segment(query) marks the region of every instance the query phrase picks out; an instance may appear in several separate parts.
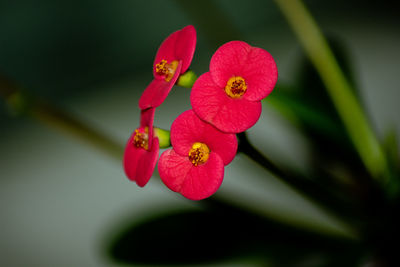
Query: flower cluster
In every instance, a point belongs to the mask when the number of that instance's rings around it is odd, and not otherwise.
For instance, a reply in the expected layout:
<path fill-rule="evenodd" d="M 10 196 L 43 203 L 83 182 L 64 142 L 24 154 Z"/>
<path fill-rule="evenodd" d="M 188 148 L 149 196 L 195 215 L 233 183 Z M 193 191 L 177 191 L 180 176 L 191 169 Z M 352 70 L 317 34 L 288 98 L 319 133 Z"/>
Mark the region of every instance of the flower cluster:
<path fill-rule="evenodd" d="M 221 46 L 213 55 L 210 64 L 209 71 L 200 76 L 193 85 L 190 98 L 192 109 L 184 112 L 173 122 L 170 134 L 172 149 L 166 150 L 159 159 L 158 170 L 161 178 L 165 185 L 173 191 L 178 192 L 188 199 L 197 200 L 207 198 L 216 192 L 221 185 L 224 175 L 224 167 L 232 161 L 235 156 L 238 145 L 235 134 L 247 130 L 257 122 L 261 114 L 262 107 L 261 102 L 274 88 L 278 75 L 275 61 L 269 53 L 261 48 L 253 47 L 243 41 L 231 41 Z M 153 69 L 154 79 L 146 89 L 140 99 L 139 106 L 142 110 L 141 124 L 128 141 L 124 158 L 125 172 L 130 179 L 136 181 L 139 186 L 144 186 L 148 181 L 153 171 L 158 156 L 159 146 L 159 139 L 154 134 L 153 125 L 154 111 L 165 99 L 173 86 L 181 75 L 187 71 L 193 56 L 196 39 L 195 31 L 193 26 L 188 26 L 183 29 L 172 34 L 165 40 L 158 50 Z"/>

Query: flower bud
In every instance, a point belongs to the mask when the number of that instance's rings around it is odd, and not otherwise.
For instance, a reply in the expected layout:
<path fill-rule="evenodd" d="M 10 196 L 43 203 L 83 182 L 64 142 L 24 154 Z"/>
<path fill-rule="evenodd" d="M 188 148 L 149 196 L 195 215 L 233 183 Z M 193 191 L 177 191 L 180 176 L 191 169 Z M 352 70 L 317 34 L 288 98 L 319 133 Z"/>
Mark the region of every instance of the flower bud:
<path fill-rule="evenodd" d="M 178 78 L 177 85 L 188 88 L 192 88 L 192 87 L 194 83 L 197 79 L 197 75 L 191 70 L 188 70 Z"/>
<path fill-rule="evenodd" d="M 171 146 L 170 139 L 170 131 L 159 128 L 154 127 L 154 136 L 158 138 L 159 140 L 159 144 L 160 148 L 167 148 Z"/>

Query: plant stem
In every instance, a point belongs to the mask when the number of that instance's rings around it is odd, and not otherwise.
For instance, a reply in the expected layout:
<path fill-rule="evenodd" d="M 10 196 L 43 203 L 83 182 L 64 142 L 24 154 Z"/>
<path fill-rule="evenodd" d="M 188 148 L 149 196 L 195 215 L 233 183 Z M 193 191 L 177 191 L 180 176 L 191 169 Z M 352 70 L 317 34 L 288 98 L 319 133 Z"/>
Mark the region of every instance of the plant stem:
<path fill-rule="evenodd" d="M 352 92 L 351 86 L 339 66 L 327 42 L 310 13 L 300 0 L 275 0 L 288 21 L 314 66 L 320 75 L 337 110 L 354 145 L 366 167 L 373 176 L 378 179 L 382 179 L 387 172 L 387 166 L 386 159 L 379 143 L 356 97 Z"/>
<path fill-rule="evenodd" d="M 69 114 L 51 105 L 44 103 L 36 103 L 28 112 L 31 116 L 51 127 L 59 130 L 67 134 L 78 138 L 115 159 L 121 162 L 124 149 L 122 145 L 116 142 L 105 135 L 88 126 L 87 124 L 75 118 Z"/>
<path fill-rule="evenodd" d="M 245 132 L 238 134 L 239 142 L 239 146 L 238 151 L 246 155 L 277 177 L 297 190 L 302 193 L 304 197 L 309 198 L 316 206 L 321 206 L 326 210 L 334 213 L 339 218 L 347 220 L 347 222 L 351 224 L 348 220 L 350 220 L 354 214 L 352 207 L 345 205 L 341 199 L 339 199 L 332 194 L 329 188 L 320 183 L 315 179 L 310 179 L 294 173 L 282 170 L 281 168 L 276 165 L 269 159 L 257 150 L 249 141 Z"/>
<path fill-rule="evenodd" d="M 34 99 L 29 99 L 23 94 L 18 86 L 6 77 L 0 75 L 0 94 L 6 101 L 12 111 L 17 114 L 27 114 L 40 121 L 49 127 L 57 129 L 64 133 L 71 135 L 78 138 L 114 158 L 120 161 L 122 160 L 123 150 L 123 146 L 103 134 L 92 128 L 86 123 L 65 112 L 53 105 Z"/>

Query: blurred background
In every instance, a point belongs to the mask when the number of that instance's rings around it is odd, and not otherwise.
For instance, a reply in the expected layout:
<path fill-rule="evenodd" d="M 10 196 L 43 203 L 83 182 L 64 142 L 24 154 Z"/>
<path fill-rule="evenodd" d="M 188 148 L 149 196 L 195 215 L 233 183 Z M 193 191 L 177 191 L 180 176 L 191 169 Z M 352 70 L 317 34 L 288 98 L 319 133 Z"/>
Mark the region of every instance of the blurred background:
<path fill-rule="evenodd" d="M 258 0 L 242 1 L 234 0 L 178 1 L 91 1 L 58 1 L 0 0 L 0 74 L 16 83 L 21 90 L 33 97 L 42 99 L 69 113 L 122 146 L 139 123 L 138 99 L 152 78 L 152 65 L 157 47 L 169 34 L 191 23 L 196 28 L 198 41 L 191 68 L 199 75 L 207 71 L 210 58 L 217 48 L 227 41 L 239 39 L 269 51 L 277 62 L 279 73 L 279 85 L 276 90 L 298 84 L 305 67 L 304 53 L 282 14 L 273 1 Z M 133 264 L 163 264 L 163 258 L 153 261 L 145 259 L 157 256 L 157 241 L 145 236 L 126 244 L 120 242 L 119 236 L 138 225 L 146 225 L 145 220 L 166 214 L 178 214 L 182 211 L 196 212 L 204 209 L 201 203 L 190 201 L 168 190 L 160 181 L 157 170 L 146 187 L 140 188 L 126 178 L 123 172 L 121 158 L 113 157 L 79 138 L 27 116 L 15 116 L 4 101 L 0 101 L 0 266 L 101 266 Z M 400 128 L 398 78 L 400 74 L 400 45 L 398 8 L 380 1 L 326 1 L 306 0 L 306 4 L 326 36 L 340 46 L 364 107 L 379 138 L 383 138 L 389 131 L 396 131 L 397 138 Z M 216 196 L 267 218 L 271 223 L 315 234 L 352 240 L 358 231 L 243 155 L 239 153 L 233 163 L 226 167 L 224 181 Z M 248 133 L 250 141 L 275 162 L 283 164 L 301 173 L 308 173 L 312 167 L 310 142 L 299 129 L 269 103 L 267 98 L 260 121 Z M 155 125 L 167 129 L 180 113 L 190 108 L 189 89 L 175 86 L 166 101 L 156 112 Z M 204 262 L 221 265 L 273 265 L 267 257 L 261 258 L 251 252 L 242 256 L 226 250 L 223 259 L 216 257 Z M 325 266 L 322 258 L 308 257 L 299 266 Z M 115 252 L 119 246 L 135 255 L 129 258 Z M 356 262 L 360 265 L 369 263 L 367 257 Z M 310 95 L 311 101 L 318 102 L 318 95 Z M 232 235 L 236 235 L 241 229 L 233 228 Z M 142 249 L 144 254 L 134 257 Z M 211 248 L 205 245 L 205 254 Z M 230 226 L 216 223 L 221 227 Z"/>

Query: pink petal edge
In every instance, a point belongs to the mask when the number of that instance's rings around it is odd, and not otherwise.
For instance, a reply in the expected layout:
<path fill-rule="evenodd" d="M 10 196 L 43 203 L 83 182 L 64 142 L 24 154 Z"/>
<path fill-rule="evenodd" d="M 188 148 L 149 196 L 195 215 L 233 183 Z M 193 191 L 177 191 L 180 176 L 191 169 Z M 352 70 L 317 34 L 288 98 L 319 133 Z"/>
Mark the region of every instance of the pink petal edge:
<path fill-rule="evenodd" d="M 193 58 L 195 50 L 197 40 L 196 31 L 193 25 L 188 25 L 181 30 L 176 41 L 175 55 L 177 59 L 182 61 L 182 66 L 181 73 L 184 73 L 189 67 Z"/>
<path fill-rule="evenodd" d="M 155 65 L 161 62 L 161 60 L 165 60 L 169 63 L 177 59 L 175 55 L 175 51 L 176 41 L 177 41 L 180 30 L 178 30 L 171 34 L 162 42 L 157 51 L 153 64 L 153 74 L 156 79 L 160 79 L 161 77 L 155 71 Z"/>

